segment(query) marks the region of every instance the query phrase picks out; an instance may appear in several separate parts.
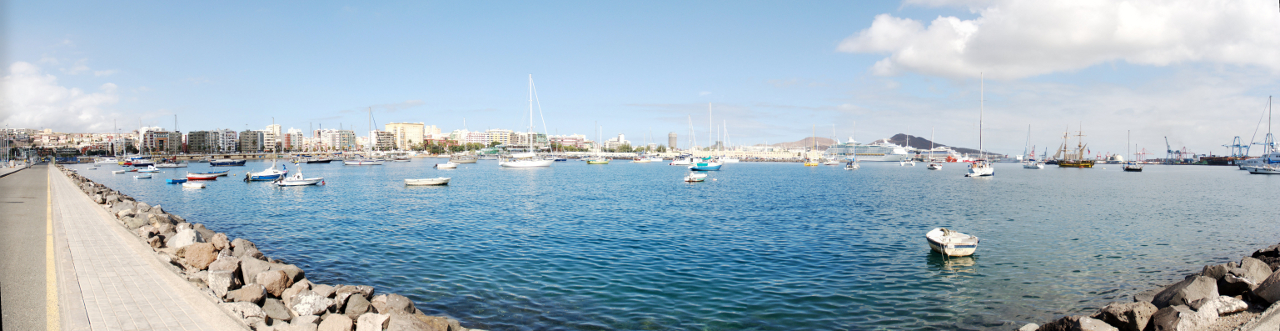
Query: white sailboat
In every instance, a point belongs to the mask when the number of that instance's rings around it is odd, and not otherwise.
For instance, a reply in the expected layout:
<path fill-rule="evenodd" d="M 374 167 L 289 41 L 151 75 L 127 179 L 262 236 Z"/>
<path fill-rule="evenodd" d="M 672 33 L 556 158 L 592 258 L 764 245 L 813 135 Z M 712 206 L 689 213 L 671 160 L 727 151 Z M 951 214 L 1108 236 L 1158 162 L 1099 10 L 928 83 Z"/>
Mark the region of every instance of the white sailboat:
<path fill-rule="evenodd" d="M 1143 166 L 1138 163 L 1136 157 L 1130 161 L 1125 163 L 1123 167 L 1123 171 L 1128 172 L 1142 172 Z M 1130 137 L 1131 133 L 1127 130 L 1126 149 L 1126 154 L 1128 154 L 1128 144 L 1130 141 Z"/>
<path fill-rule="evenodd" d="M 1030 147 L 1029 143 L 1029 139 L 1031 128 L 1029 124 L 1026 146 L 1024 148 L 1023 160 L 1022 165 L 1024 169 L 1044 169 L 1044 163 L 1038 160 L 1032 160 L 1028 154 L 1028 150 Z M 1033 148 L 1031 153 L 1034 154 Z"/>
<path fill-rule="evenodd" d="M 980 97 L 980 119 L 979 128 L 980 152 L 977 160 L 970 164 L 966 177 L 986 177 L 994 175 L 994 169 L 991 163 L 985 159 L 985 152 L 983 144 L 982 126 L 983 126 L 984 90 L 984 83 L 980 83 Z M 980 74 L 980 76 L 980 82 L 982 79 Z"/>
<path fill-rule="evenodd" d="M 929 164 L 927 165 L 927 169 L 932 170 L 942 170 L 942 164 L 934 160 L 934 153 L 935 145 L 933 141 L 935 137 L 934 136 L 934 131 L 935 130 L 931 129 L 931 139 L 930 137 L 931 145 L 929 157 Z"/>
<path fill-rule="evenodd" d="M 536 153 L 532 152 L 533 148 L 533 139 L 529 139 L 530 152 L 522 153 L 516 153 L 503 157 L 498 158 L 500 167 L 515 168 L 526 168 L 549 167 L 554 163 L 554 159 L 538 159 Z M 533 105 L 533 85 L 532 76 L 530 73 L 529 78 L 529 115 L 530 123 L 528 129 L 530 135 L 534 134 Z"/>
<path fill-rule="evenodd" d="M 913 158 L 909 157 L 900 162 L 900 166 L 909 166 L 914 167 L 916 164 Z M 909 133 L 905 134 L 905 140 L 904 147 L 910 151 L 910 137 Z M 907 131 L 909 132 L 909 126 Z"/>
<path fill-rule="evenodd" d="M 344 160 L 344 165 L 362 166 L 365 165 L 381 165 L 385 162 L 379 159 L 364 157 L 366 156 L 358 156 L 357 158 L 353 159 Z M 377 137 L 376 133 L 372 125 L 372 112 L 370 106 L 369 111 L 369 137 L 367 154 L 372 154 L 372 146 L 376 143 Z"/>

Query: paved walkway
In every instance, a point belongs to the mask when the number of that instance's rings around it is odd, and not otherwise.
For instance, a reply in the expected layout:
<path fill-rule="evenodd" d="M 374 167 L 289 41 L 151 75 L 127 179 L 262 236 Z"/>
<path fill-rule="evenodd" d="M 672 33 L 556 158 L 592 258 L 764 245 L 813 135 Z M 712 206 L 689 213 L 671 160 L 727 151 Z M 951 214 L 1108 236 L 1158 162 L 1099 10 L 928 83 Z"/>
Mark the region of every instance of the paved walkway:
<path fill-rule="evenodd" d="M 6 163 L 6 165 L 2 166 L 0 166 L 0 177 L 4 177 L 17 172 L 19 171 L 28 168 L 24 165 L 25 166 L 19 166 L 11 168 L 9 168 Z"/>
<path fill-rule="evenodd" d="M 46 167 L 38 167 L 0 178 L 0 330 L 46 330 L 48 310 L 46 306 L 47 240 L 47 217 L 48 203 Z M 0 174 L 9 174 L 8 170 L 16 170 L 20 168 L 4 168 Z"/>
<path fill-rule="evenodd" d="M 70 179 L 54 168 L 49 168 L 53 217 L 58 259 L 58 273 L 63 329 L 74 330 L 248 330 L 217 306 L 213 299 L 202 294 L 186 281 L 164 267 L 148 246 L 118 224 L 111 215 L 76 188 Z"/>

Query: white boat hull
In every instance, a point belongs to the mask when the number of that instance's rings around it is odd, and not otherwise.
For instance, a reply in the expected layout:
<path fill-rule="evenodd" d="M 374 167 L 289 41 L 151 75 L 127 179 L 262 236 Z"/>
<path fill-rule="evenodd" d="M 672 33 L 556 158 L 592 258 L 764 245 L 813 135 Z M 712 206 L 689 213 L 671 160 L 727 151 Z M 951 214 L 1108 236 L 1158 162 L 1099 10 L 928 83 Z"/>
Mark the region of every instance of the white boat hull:
<path fill-rule="evenodd" d="M 932 170 L 941 170 L 943 166 L 941 164 L 937 163 L 929 163 L 931 164 L 927 165 L 927 169 Z"/>
<path fill-rule="evenodd" d="M 1045 164 L 1036 162 L 1037 163 L 1023 163 L 1023 168 L 1026 169 L 1043 169 Z"/>
<path fill-rule="evenodd" d="M 994 168 L 990 164 L 974 163 L 970 165 L 968 172 L 964 175 L 967 177 L 986 177 L 994 175 Z"/>
<path fill-rule="evenodd" d="M 499 163 L 501 167 L 514 168 L 521 168 L 544 167 L 550 167 L 554 162 L 554 160 L 517 160 L 513 161 L 502 161 Z"/>
<path fill-rule="evenodd" d="M 691 164 L 691 160 L 675 160 L 671 162 L 670 161 L 669 165 L 676 166 L 684 165 L 686 166 Z"/>
<path fill-rule="evenodd" d="M 969 256 L 975 253 L 978 245 L 981 240 L 977 237 L 953 231 L 943 228 L 935 228 L 925 235 L 931 250 L 947 256 L 955 257 L 962 256 Z"/>
<path fill-rule="evenodd" d="M 1280 174 L 1280 167 L 1270 166 L 1262 165 L 1264 166 L 1252 166 L 1246 167 L 1250 174 Z"/>
<path fill-rule="evenodd" d="M 458 164 L 450 162 L 450 163 L 437 164 L 436 163 L 435 168 L 440 169 L 456 169 L 458 165 Z"/>
<path fill-rule="evenodd" d="M 353 165 L 357 166 L 362 165 L 383 165 L 384 161 L 380 160 L 344 160 L 344 165 Z"/>
<path fill-rule="evenodd" d="M 198 183 L 186 182 L 188 183 L 183 183 L 182 186 L 183 188 L 200 189 L 206 188 L 206 184 L 202 183 Z"/>
<path fill-rule="evenodd" d="M 451 178 L 445 177 L 439 177 L 437 178 L 411 179 L 405 179 L 405 185 L 410 186 L 422 186 L 443 185 L 447 185 Z"/>
<path fill-rule="evenodd" d="M 318 185 L 324 179 L 321 177 L 319 178 L 293 179 L 289 179 L 280 181 L 276 183 L 279 186 L 299 186 Z"/>

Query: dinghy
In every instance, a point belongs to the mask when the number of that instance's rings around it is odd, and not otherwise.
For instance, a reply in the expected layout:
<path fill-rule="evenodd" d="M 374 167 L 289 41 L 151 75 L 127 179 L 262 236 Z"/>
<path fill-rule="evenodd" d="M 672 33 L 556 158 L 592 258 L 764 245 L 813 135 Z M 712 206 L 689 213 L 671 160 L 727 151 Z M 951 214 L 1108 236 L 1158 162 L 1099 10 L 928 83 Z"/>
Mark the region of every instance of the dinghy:
<path fill-rule="evenodd" d="M 309 178 L 305 178 L 300 167 L 297 172 L 289 177 L 280 179 L 276 181 L 276 185 L 281 186 L 299 186 L 316 185 L 323 181 L 323 177 Z"/>
<path fill-rule="evenodd" d="M 200 189 L 206 188 L 206 184 L 197 182 L 189 182 L 181 184 L 183 188 Z"/>
<path fill-rule="evenodd" d="M 128 171 L 126 170 L 115 170 L 110 172 L 113 174 L 122 174 Z"/>
<path fill-rule="evenodd" d="M 707 176 L 707 174 L 703 173 L 691 173 L 683 179 L 686 182 L 703 182 Z"/>
<path fill-rule="evenodd" d="M 442 185 L 447 185 L 450 179 L 449 177 L 439 177 L 435 178 L 411 179 L 405 179 L 405 185 L 410 186 L 419 186 Z"/>
<path fill-rule="evenodd" d="M 168 184 L 179 184 L 186 183 L 188 180 L 184 178 L 180 178 L 182 179 L 167 179 L 166 182 Z"/>
<path fill-rule="evenodd" d="M 142 175 L 135 175 L 134 178 L 137 179 L 151 179 L 153 175 L 149 174 L 144 174 Z"/>
<path fill-rule="evenodd" d="M 946 256 L 968 256 L 974 254 L 980 239 L 974 236 L 958 232 L 944 228 L 935 228 L 925 235 L 931 249 Z"/>
<path fill-rule="evenodd" d="M 216 180 L 216 178 L 220 176 L 220 174 L 214 173 L 187 173 L 186 178 L 189 180 Z"/>
<path fill-rule="evenodd" d="M 456 169 L 458 165 L 458 164 L 451 161 L 444 163 L 435 165 L 435 168 L 440 169 Z"/>

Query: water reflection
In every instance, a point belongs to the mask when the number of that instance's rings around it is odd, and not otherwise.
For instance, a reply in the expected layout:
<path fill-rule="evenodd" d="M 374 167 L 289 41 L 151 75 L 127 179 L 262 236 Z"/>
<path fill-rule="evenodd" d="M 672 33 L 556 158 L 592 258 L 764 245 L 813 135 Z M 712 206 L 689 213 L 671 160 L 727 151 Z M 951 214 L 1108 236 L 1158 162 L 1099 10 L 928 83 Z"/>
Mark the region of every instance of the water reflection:
<path fill-rule="evenodd" d="M 938 271 L 955 274 L 962 273 L 977 273 L 978 269 L 977 264 L 977 259 L 975 256 L 953 257 L 949 257 L 931 250 L 927 255 L 927 262 L 931 271 Z"/>

